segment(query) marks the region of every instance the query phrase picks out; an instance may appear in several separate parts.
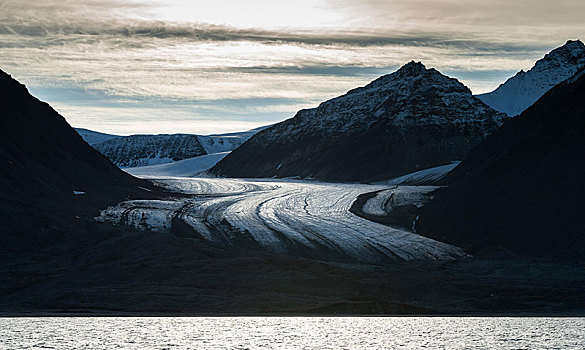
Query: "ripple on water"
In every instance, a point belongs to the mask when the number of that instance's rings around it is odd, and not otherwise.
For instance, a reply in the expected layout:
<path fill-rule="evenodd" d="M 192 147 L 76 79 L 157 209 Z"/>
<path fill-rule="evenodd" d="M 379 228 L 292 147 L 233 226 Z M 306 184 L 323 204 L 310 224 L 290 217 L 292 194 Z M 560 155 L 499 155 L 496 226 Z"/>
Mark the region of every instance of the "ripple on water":
<path fill-rule="evenodd" d="M 35 318 L 0 318 L 0 349 L 239 349 L 424 349 L 583 349 L 585 345 L 585 318 L 492 318 L 398 317 L 394 318 L 372 317 L 200 317 L 189 318 L 162 317 L 60 318 L 39 317 Z"/>

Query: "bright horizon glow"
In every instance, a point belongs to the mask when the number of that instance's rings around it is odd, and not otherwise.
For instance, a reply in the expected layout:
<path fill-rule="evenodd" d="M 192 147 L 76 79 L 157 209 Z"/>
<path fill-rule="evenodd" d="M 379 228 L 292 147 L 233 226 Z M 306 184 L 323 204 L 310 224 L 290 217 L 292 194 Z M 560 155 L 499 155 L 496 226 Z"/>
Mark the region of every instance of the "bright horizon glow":
<path fill-rule="evenodd" d="M 275 29 L 287 27 L 296 28 L 313 28 L 334 27 L 347 18 L 338 12 L 331 12 L 327 1 L 321 0 L 296 0 L 292 2 L 268 0 L 249 0 L 245 1 L 217 0 L 203 4 L 199 1 L 185 0 L 175 0 L 162 3 L 152 2 L 156 9 L 152 11 L 152 16 L 156 19 L 166 22 L 189 23 L 207 23 L 242 28 L 254 28 Z"/>
<path fill-rule="evenodd" d="M 0 0 L 0 68 L 27 85 L 33 94 L 57 108 L 73 126 L 117 134 L 176 132 L 205 134 L 245 130 L 291 118 L 299 109 L 309 108 L 395 70 L 411 60 L 419 61 L 461 81 L 476 94 L 491 91 L 521 69 L 527 70 L 546 53 L 568 40 L 585 37 L 585 24 L 581 18 L 585 5 L 581 0 L 564 0 L 554 3 L 542 0 L 492 0 L 403 0 L 389 1 L 311 0 L 284 1 L 253 0 L 248 2 L 221 0 L 213 2 L 178 0 L 88 0 L 68 1 Z"/>

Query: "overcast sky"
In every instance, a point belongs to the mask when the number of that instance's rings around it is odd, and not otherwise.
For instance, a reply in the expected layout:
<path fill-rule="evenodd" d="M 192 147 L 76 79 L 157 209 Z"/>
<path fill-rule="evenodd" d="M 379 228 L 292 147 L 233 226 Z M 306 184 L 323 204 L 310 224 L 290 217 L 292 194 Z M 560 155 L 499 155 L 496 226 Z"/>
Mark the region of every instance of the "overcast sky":
<path fill-rule="evenodd" d="M 32 93 L 54 106 L 73 126 L 120 134 L 143 133 L 214 133 L 243 130 L 291 118 L 298 109 L 311 107 L 390 72 L 411 60 L 419 61 L 461 81 L 477 93 L 491 91 L 520 69 L 528 69 L 547 52 L 571 39 L 583 38 L 585 33 L 585 0 L 386 0 L 296 0 L 292 1 L 264 0 L 163 0 L 0 0 L 0 68 L 27 85 Z"/>

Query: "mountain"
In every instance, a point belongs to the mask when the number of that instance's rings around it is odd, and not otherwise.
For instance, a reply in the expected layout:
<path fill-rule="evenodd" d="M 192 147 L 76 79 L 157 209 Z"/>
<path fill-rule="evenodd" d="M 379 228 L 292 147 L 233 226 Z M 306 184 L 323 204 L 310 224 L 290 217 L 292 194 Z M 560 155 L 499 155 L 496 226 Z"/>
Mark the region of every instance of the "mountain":
<path fill-rule="evenodd" d="M 577 75 L 555 87 L 519 116 L 509 121 L 471 152 L 467 158 L 443 180 L 449 187 L 439 191 L 434 200 L 425 206 L 417 224 L 417 232 L 429 237 L 456 245 L 474 252 L 481 252 L 495 246 L 517 254 L 533 256 L 585 256 L 585 221 L 582 217 L 583 201 L 585 197 L 585 144 L 585 69 Z"/>
<path fill-rule="evenodd" d="M 267 127 L 262 127 L 247 131 L 235 133 L 212 135 L 178 134 L 168 135 L 164 134 L 158 135 L 139 135 L 123 136 L 111 135 L 83 129 L 76 129 L 85 140 L 97 150 L 108 157 L 113 163 L 120 167 L 140 167 L 170 163 L 204 155 L 228 152 L 238 147 L 259 131 Z"/>
<path fill-rule="evenodd" d="M 545 93 L 559 83 L 571 77 L 581 69 L 585 67 L 585 46 L 580 40 L 575 41 L 569 41 L 564 45 L 552 51 L 539 61 L 527 72 L 521 71 L 501 85 L 495 90 L 489 93 L 477 95 L 482 101 L 496 110 L 511 116 L 519 115 L 523 111 L 534 103 Z"/>
<path fill-rule="evenodd" d="M 93 145 L 107 140 L 121 137 L 121 136 L 103 133 L 90 130 L 82 128 L 75 128 L 74 130 L 79 133 L 79 134 L 89 145 Z"/>
<path fill-rule="evenodd" d="M 167 163 L 207 154 L 206 151 L 196 135 L 177 134 L 173 135 L 134 135 L 110 139 L 93 145 L 94 148 L 106 156 L 115 164 L 120 167 L 132 167 L 149 165 Z"/>
<path fill-rule="evenodd" d="M 108 159 L 90 147 L 67 123 L 64 118 L 47 104 L 30 95 L 26 88 L 4 72 L 0 70 L 0 157 L 2 161 L 0 168 L 0 239 L 2 243 L 0 247 L 15 249 L 24 241 L 36 245 L 55 240 L 66 231 L 76 231 L 83 220 L 90 220 L 102 208 L 135 194 L 141 195 L 153 190 L 153 185 L 149 182 L 137 179 L 125 173 L 112 164 Z"/>
<path fill-rule="evenodd" d="M 415 314 L 491 315 L 498 314 L 584 314 L 585 269 L 582 262 L 486 260 L 468 259 L 446 263 L 355 264 L 331 262 L 326 254 L 317 259 L 281 254 L 265 254 L 255 246 L 233 249 L 224 243 L 208 244 L 188 233 L 184 225 L 169 233 L 137 231 L 129 227 L 94 222 L 99 210 L 129 199 L 168 200 L 168 209 L 176 204 L 176 199 L 204 201 L 205 194 L 186 195 L 162 193 L 149 182 L 136 179 L 122 172 L 105 157 L 94 150 L 48 105 L 31 96 L 25 87 L 0 71 L 0 254 L 0 311 L 4 316 L 61 315 L 121 316 L 232 315 L 264 315 Z M 215 201 L 228 205 L 225 196 L 231 193 L 244 203 L 248 200 L 236 196 L 242 190 L 258 196 L 260 187 L 236 185 L 240 181 L 230 181 L 237 186 L 227 186 L 218 197 L 209 197 L 210 205 L 201 212 L 222 212 Z M 389 238 L 383 235 L 377 237 L 375 228 L 368 231 L 375 240 L 369 241 L 355 235 L 358 245 L 371 244 L 374 250 L 377 240 Z M 265 207 L 261 202 L 240 207 L 260 220 L 259 214 L 269 218 L 270 210 L 254 214 L 253 206 Z M 286 198 L 297 191 L 292 182 L 290 191 L 277 201 L 285 210 L 291 203 Z M 122 213 L 127 220 L 141 220 L 139 211 Z M 185 211 L 173 212 L 173 225 L 180 224 L 176 218 L 188 218 Z M 331 200 L 335 207 L 341 207 L 338 194 L 332 193 Z M 334 228 L 324 225 L 333 236 L 343 222 L 337 222 Z M 233 237 L 248 235 L 247 231 L 233 231 Z M 317 232 L 313 233 L 315 245 L 322 240 Z M 309 220 L 296 219 L 302 225 L 312 224 Z M 328 202 L 327 197 L 317 196 L 319 202 Z M 351 202 L 351 196 L 345 196 L 341 202 Z M 235 217 L 241 214 L 238 209 L 230 212 Z M 163 212 L 154 219 L 166 220 Z M 275 231 L 269 233 L 280 238 L 284 236 Z M 317 214 L 300 209 L 306 216 Z M 349 220 L 358 220 L 346 213 Z"/>
<path fill-rule="evenodd" d="M 461 159 L 476 145 L 496 129 L 505 116 L 495 111 L 473 96 L 468 88 L 455 79 L 444 76 L 435 69 L 428 69 L 421 63 L 410 62 L 394 73 L 383 76 L 363 87 L 352 90 L 344 95 L 322 103 L 317 108 L 301 110 L 294 117 L 260 132 L 218 163 L 210 172 L 217 175 L 235 177 L 309 177 L 330 181 L 370 181 L 387 179 Z"/>

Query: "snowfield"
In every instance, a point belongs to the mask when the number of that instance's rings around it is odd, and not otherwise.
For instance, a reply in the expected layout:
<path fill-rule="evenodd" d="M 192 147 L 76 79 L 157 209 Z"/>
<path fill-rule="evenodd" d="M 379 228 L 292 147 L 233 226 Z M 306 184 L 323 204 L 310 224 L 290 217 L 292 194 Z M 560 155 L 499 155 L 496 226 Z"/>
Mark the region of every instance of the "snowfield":
<path fill-rule="evenodd" d="M 443 178 L 456 167 L 462 162 L 460 161 L 453 161 L 449 164 L 440 166 L 421 170 L 416 172 L 411 173 L 389 180 L 382 181 L 373 183 L 379 185 L 416 185 L 418 186 L 423 185 L 432 184 L 439 180 Z"/>
<path fill-rule="evenodd" d="M 414 233 L 390 227 L 367 220 L 350 213 L 349 209 L 359 194 L 387 189 L 387 186 L 309 182 L 297 180 L 251 180 L 208 178 L 158 178 L 156 182 L 174 191 L 185 194 L 187 198 L 172 198 L 164 200 L 136 200 L 124 202 L 103 211 L 97 220 L 132 226 L 138 229 L 169 232 L 178 219 L 187 225 L 202 239 L 216 243 L 234 245 L 243 240 L 275 253 L 288 253 L 327 254 L 361 261 L 372 262 L 418 260 L 452 260 L 466 255 L 460 248 L 423 237 Z"/>
<path fill-rule="evenodd" d="M 204 155 L 186 159 L 170 163 L 129 168 L 121 169 L 134 176 L 179 177 L 188 177 L 197 175 L 210 169 L 218 162 L 230 153 L 229 151 Z"/>

